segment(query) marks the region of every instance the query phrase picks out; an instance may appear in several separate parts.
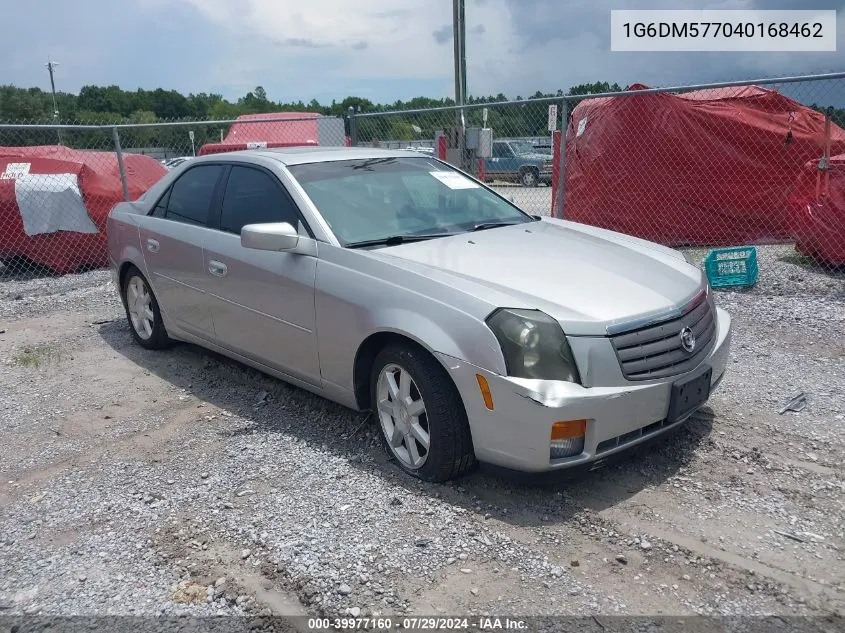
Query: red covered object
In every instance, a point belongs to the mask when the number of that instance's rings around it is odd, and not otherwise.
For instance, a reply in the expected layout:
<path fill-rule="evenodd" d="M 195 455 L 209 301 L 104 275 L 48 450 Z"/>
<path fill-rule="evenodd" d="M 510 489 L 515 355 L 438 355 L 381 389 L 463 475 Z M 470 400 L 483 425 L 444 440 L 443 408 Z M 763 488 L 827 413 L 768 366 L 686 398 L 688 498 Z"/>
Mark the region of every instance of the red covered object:
<path fill-rule="evenodd" d="M 318 144 L 318 119 L 322 116 L 318 113 L 304 112 L 281 112 L 277 113 L 253 114 L 240 115 L 231 126 L 223 142 L 235 144 L 257 141 L 272 143 L 293 143 Z M 290 120 L 267 123 L 250 123 L 248 122 L 263 119 L 288 119 Z"/>
<path fill-rule="evenodd" d="M 772 90 L 751 87 L 702 90 L 680 95 L 650 93 L 641 95 L 583 100 L 574 110 L 566 134 L 566 165 L 565 218 L 633 235 L 671 246 L 694 245 L 721 246 L 790 240 L 788 198 L 796 177 L 806 163 L 823 155 L 824 116 Z M 834 125 L 831 131 L 831 153 L 845 153 L 845 131 Z M 647 88 L 639 83 L 632 90 Z"/>
<path fill-rule="evenodd" d="M 309 112 L 281 112 L 277 113 L 249 114 L 239 116 L 231 126 L 226 136 L 221 143 L 211 143 L 203 145 L 198 152 L 199 156 L 211 154 L 251 149 L 327 145 L 351 145 L 350 140 L 343 131 L 343 120 Z M 267 119 L 274 121 L 261 122 Z"/>
<path fill-rule="evenodd" d="M 260 149 L 290 147 L 308 146 L 311 145 L 316 146 L 317 142 L 288 142 L 290 143 L 256 142 L 232 143 L 225 142 L 223 143 L 211 143 L 203 145 L 197 153 L 199 156 L 252 149 Z"/>
<path fill-rule="evenodd" d="M 793 235 L 796 241 L 796 250 L 800 253 L 811 256 L 830 266 L 845 266 L 845 153 L 831 158 L 828 170 L 819 170 L 819 160 L 807 162 L 798 179 L 791 200 L 791 211 L 790 220 Z"/>
<path fill-rule="evenodd" d="M 107 265 L 106 219 L 113 206 L 124 199 L 116 153 L 74 150 L 63 146 L 38 146 L 34 147 L 0 147 L 0 259 L 24 257 L 59 274 L 65 274 L 86 267 L 101 267 Z M 158 162 L 147 156 L 132 154 L 123 154 L 130 199 L 136 199 L 168 171 Z"/>

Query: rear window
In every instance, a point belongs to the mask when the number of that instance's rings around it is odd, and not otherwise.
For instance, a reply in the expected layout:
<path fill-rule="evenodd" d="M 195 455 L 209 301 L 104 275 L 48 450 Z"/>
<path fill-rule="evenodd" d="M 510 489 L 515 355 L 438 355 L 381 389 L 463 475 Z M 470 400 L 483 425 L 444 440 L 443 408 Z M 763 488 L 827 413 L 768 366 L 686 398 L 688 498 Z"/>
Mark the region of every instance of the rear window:
<path fill-rule="evenodd" d="M 220 165 L 202 165 L 190 169 L 180 176 L 172 186 L 167 205 L 165 217 L 178 221 L 201 225 L 207 225 L 212 201 L 218 180 L 224 168 Z"/>

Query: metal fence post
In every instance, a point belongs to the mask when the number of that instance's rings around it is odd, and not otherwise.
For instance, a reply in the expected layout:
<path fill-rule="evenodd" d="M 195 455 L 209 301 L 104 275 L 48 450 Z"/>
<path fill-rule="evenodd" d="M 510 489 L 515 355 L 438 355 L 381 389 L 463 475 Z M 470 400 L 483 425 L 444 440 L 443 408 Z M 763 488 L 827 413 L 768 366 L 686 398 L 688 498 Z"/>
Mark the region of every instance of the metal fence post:
<path fill-rule="evenodd" d="M 351 146 L 356 147 L 358 142 L 357 133 L 357 123 L 355 115 L 355 110 L 353 106 L 349 106 L 348 110 L 350 142 Z"/>
<path fill-rule="evenodd" d="M 125 168 L 119 134 L 117 127 L 112 127 L 115 151 L 117 156 L 119 169 L 123 192 L 124 200 L 128 202 L 130 201 L 127 178 Z"/>
<path fill-rule="evenodd" d="M 556 196 L 553 217 L 560 219 L 564 219 L 565 189 L 566 157 L 566 139 L 568 127 L 568 101 L 564 98 L 561 105 L 561 125 L 560 146 L 559 167 Z"/>

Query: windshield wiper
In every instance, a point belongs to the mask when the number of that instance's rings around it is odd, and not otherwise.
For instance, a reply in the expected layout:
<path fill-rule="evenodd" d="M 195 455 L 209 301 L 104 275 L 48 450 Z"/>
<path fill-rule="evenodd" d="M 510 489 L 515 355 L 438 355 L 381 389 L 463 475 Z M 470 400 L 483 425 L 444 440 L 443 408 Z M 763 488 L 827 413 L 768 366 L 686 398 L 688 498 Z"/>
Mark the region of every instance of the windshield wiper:
<path fill-rule="evenodd" d="M 374 165 L 396 162 L 396 157 L 386 157 L 384 158 L 373 158 L 365 160 L 362 162 L 351 166 L 352 170 L 366 169 L 373 172 L 372 167 Z"/>
<path fill-rule="evenodd" d="M 362 248 L 372 246 L 393 246 L 443 237 L 457 235 L 457 233 L 437 233 L 435 234 L 403 235 L 395 235 L 383 238 L 353 242 L 346 245 L 346 248 Z"/>
<path fill-rule="evenodd" d="M 512 222 L 514 221 L 488 221 L 490 222 L 485 222 L 474 225 L 469 231 L 477 231 L 501 227 L 505 226 L 509 226 L 526 223 L 522 221 Z"/>

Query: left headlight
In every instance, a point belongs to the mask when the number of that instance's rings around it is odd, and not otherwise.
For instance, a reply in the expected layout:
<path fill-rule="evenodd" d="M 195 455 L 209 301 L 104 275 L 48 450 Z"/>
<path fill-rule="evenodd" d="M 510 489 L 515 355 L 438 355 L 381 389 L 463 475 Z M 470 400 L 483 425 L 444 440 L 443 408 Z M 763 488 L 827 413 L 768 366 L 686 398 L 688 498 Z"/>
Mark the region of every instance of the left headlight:
<path fill-rule="evenodd" d="M 514 377 L 547 380 L 560 380 L 580 384 L 580 376 L 567 339 L 558 322 L 540 310 L 499 309 L 488 317 L 487 323 L 499 342 L 505 359 L 508 375 Z"/>

